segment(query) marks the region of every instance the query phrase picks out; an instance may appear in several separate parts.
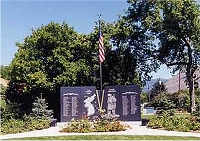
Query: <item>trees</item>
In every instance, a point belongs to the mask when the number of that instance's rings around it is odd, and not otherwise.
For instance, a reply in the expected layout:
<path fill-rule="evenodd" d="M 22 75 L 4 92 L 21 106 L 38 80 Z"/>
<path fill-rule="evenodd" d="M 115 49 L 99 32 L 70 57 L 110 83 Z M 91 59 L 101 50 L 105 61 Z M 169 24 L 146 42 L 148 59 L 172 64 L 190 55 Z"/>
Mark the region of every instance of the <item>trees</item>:
<path fill-rule="evenodd" d="M 33 31 L 31 35 L 25 38 L 23 46 L 20 46 L 16 55 L 11 65 L 11 69 L 12 69 L 11 73 L 12 80 L 20 81 L 24 81 L 28 84 L 33 83 L 35 85 L 26 85 L 27 91 L 30 87 L 39 86 L 41 87 L 52 88 L 56 86 L 53 84 L 63 84 L 63 82 L 68 85 L 71 86 L 75 85 L 78 81 L 82 86 L 81 81 L 76 80 L 78 79 L 77 75 L 83 75 L 86 83 L 91 83 L 91 79 L 86 79 L 90 72 L 88 65 L 91 62 L 84 60 L 89 57 L 89 54 L 91 50 L 89 46 L 88 47 L 88 42 L 86 38 L 82 35 L 77 33 L 70 27 L 66 24 L 58 25 L 60 24 L 51 23 L 46 26 L 42 26 L 42 27 L 38 29 Z"/>
<path fill-rule="evenodd" d="M 101 28 L 104 38 L 105 54 L 105 58 L 106 58 L 102 65 L 103 75 L 103 80 L 104 86 L 109 85 L 117 85 L 122 84 L 120 85 L 136 84 L 141 85 L 141 81 L 140 76 L 137 70 L 136 69 L 138 65 L 134 55 L 131 49 L 121 45 L 121 44 L 117 43 L 123 35 L 121 32 L 122 28 L 117 24 L 119 23 L 113 24 L 107 23 L 103 20 L 101 23 Z M 98 48 L 98 26 L 96 25 L 93 32 L 89 34 L 89 39 L 92 47 Z M 98 53 L 97 51 L 93 57 L 93 66 L 96 78 L 94 79 L 99 79 L 99 68 L 98 57 Z M 127 34 L 127 30 L 126 29 L 122 30 Z"/>
<path fill-rule="evenodd" d="M 159 66 L 159 62 L 152 57 L 153 50 L 154 45 L 152 41 L 148 40 L 149 36 L 143 33 L 146 32 L 136 23 L 132 23 L 128 21 L 126 17 L 121 17 L 120 19 L 112 24 L 103 22 L 101 26 L 105 41 L 106 51 L 106 59 L 103 65 L 103 79 L 105 83 L 104 85 L 117 85 L 119 84 L 124 85 L 133 84 L 137 84 L 141 86 L 145 81 L 150 78 L 149 73 L 156 70 Z M 98 28 L 96 27 L 94 32 L 90 35 L 93 37 L 97 37 L 98 32 Z M 97 46 L 97 39 L 92 38 L 91 43 L 93 43 L 92 46 Z M 98 73 L 99 75 L 98 69 L 95 70 L 98 77 Z M 98 66 L 95 67 L 98 68 Z"/>
<path fill-rule="evenodd" d="M 25 38 L 23 43 L 17 43 L 18 50 L 9 67 L 11 76 L 10 82 L 7 91 L 6 98 L 15 103 L 19 103 L 19 109 L 25 113 L 30 113 L 32 108 L 32 103 L 36 98 L 41 96 L 47 100 L 50 109 L 53 109 L 55 114 L 54 117 L 59 119 L 60 99 L 60 86 L 86 86 L 95 85 L 99 74 L 98 72 L 99 68 L 98 57 L 98 27 L 91 33 L 87 35 L 77 33 L 65 23 L 61 24 L 53 23 L 54 22 L 44 25 L 37 29 L 33 30 L 31 34 Z M 112 24 L 102 22 L 102 31 L 104 35 L 104 45 L 106 49 L 106 60 L 103 65 L 103 78 L 105 85 L 128 84 L 135 82 L 139 83 L 140 79 L 135 71 L 136 65 L 132 52 L 127 49 L 120 50 L 116 49 L 112 49 L 111 39 L 114 29 Z"/>
<path fill-rule="evenodd" d="M 162 97 L 162 93 L 167 93 L 167 90 L 164 83 L 159 80 L 153 85 L 153 87 L 150 92 L 150 99 L 151 101 L 155 99 L 155 97 L 159 96 Z"/>
<path fill-rule="evenodd" d="M 140 99 L 141 104 L 147 103 L 148 101 L 148 94 L 144 92 L 142 94 L 141 92 Z"/>
<path fill-rule="evenodd" d="M 61 86 L 77 86 L 90 85 L 95 84 L 91 76 L 93 73 L 92 62 L 92 58 L 91 53 L 97 51 L 91 47 L 87 35 L 79 34 L 66 24 L 57 24 L 53 22 L 45 26 L 41 26 L 40 28 L 33 30 L 31 35 L 26 37 L 23 44 L 18 44 L 18 50 L 10 66 L 11 79 L 9 87 L 7 91 L 7 98 L 14 102 L 21 103 L 23 104 L 20 107 L 22 111 L 31 112 L 32 104 L 35 98 L 41 95 L 46 98 L 49 104 L 50 109 L 53 109 L 56 114 L 55 117 L 59 117 L 59 92 Z"/>
<path fill-rule="evenodd" d="M 117 21 L 112 25 L 113 31 L 112 29 L 111 41 L 113 44 L 113 46 L 117 48 L 116 51 L 118 55 L 120 55 L 121 59 L 121 63 L 127 65 L 126 70 L 121 70 L 120 72 L 123 72 L 129 69 L 130 72 L 130 66 L 132 67 L 131 70 L 135 70 L 135 74 L 134 79 L 135 79 L 137 75 L 139 79 L 135 80 L 136 81 L 138 80 L 143 83 L 150 78 L 149 74 L 151 73 L 149 72 L 155 71 L 159 66 L 159 62 L 153 58 L 152 54 L 153 52 L 154 46 L 153 42 L 149 39 L 151 37 L 150 36 L 146 34 L 144 29 L 142 28 L 138 22 L 139 21 L 133 21 L 129 20 L 127 16 L 121 16 L 118 21 Z M 134 75 L 130 73 L 128 74 L 124 73 L 130 77 Z M 127 61 L 128 62 L 123 62 L 123 61 Z M 121 66 L 122 68 L 123 69 L 123 66 Z"/>
<path fill-rule="evenodd" d="M 9 70 L 9 66 L 2 66 L 4 65 L 0 66 L 0 74 L 1 78 L 8 80 L 10 80 Z"/>
<path fill-rule="evenodd" d="M 183 1 L 171 1 L 173 0 L 166 2 L 162 2 L 161 4 L 163 11 L 163 15 L 164 19 L 163 19 L 162 23 L 165 23 L 161 26 L 166 30 L 160 34 L 162 34 L 163 35 L 159 35 L 160 41 L 161 39 L 161 44 L 162 46 L 159 51 L 160 60 L 168 66 L 175 66 L 175 70 L 176 69 L 184 68 L 186 71 L 186 75 L 188 83 L 191 103 L 191 112 L 195 112 L 195 104 L 194 81 L 194 74 L 195 72 L 198 68 L 200 64 L 200 10 L 196 3 L 195 2 L 187 0 Z M 166 53 L 166 48 L 168 51 L 167 55 Z"/>
<path fill-rule="evenodd" d="M 195 1 L 191 0 L 167 0 L 163 1 L 145 0 L 129 0 L 130 7 L 129 7 L 126 18 L 127 18 L 128 22 L 140 24 L 140 28 L 144 30 L 144 34 L 148 35 L 150 40 L 158 44 L 154 51 L 153 49 L 153 54 L 154 58 L 159 60 L 162 63 L 173 69 L 175 71 L 181 69 L 185 69 L 188 83 L 191 103 L 191 112 L 195 112 L 195 105 L 194 82 L 195 72 L 198 68 L 200 64 L 200 11 L 199 7 Z"/>
<path fill-rule="evenodd" d="M 37 97 L 35 101 L 33 103 L 32 113 L 30 114 L 34 117 L 39 118 L 43 119 L 41 118 L 46 118 L 50 120 L 53 118 L 53 112 L 52 110 L 48 110 L 48 103 L 47 105 L 46 100 L 41 97 L 42 98 Z"/>
<path fill-rule="evenodd" d="M 108 59 L 105 61 L 105 65 L 103 66 L 104 76 L 104 82 L 108 85 L 124 85 L 133 84 L 135 80 L 137 77 L 136 66 L 137 66 L 135 58 L 130 49 L 128 48 L 120 51 L 120 50 L 118 47 L 117 49 L 108 51 L 107 55 L 106 55 Z M 136 83 L 139 84 L 141 83 Z"/>

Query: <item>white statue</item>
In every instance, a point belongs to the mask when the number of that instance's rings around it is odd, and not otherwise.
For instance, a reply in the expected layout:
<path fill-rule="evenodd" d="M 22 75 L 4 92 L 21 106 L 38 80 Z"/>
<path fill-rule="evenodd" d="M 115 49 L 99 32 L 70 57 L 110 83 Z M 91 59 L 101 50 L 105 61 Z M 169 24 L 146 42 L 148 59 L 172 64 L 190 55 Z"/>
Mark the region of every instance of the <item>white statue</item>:
<path fill-rule="evenodd" d="M 115 96 L 111 95 L 113 94 L 108 94 L 108 102 L 107 100 L 108 106 L 108 114 L 111 115 L 115 115 L 116 105 L 116 100 Z"/>
<path fill-rule="evenodd" d="M 87 107 L 87 116 L 90 116 L 94 114 L 95 113 L 95 109 L 92 103 L 94 100 L 96 96 L 95 94 L 89 97 L 84 100 L 84 105 L 86 109 Z"/>

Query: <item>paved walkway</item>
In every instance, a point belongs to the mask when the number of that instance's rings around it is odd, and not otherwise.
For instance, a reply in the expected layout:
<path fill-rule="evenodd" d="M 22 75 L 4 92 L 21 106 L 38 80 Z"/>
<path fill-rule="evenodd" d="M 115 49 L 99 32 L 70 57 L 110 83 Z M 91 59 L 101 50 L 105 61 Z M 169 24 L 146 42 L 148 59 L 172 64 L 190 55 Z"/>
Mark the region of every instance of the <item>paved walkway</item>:
<path fill-rule="evenodd" d="M 152 129 L 148 128 L 145 126 L 134 125 L 134 124 L 130 122 L 128 123 L 132 128 L 125 131 L 113 132 L 101 132 L 83 133 L 62 133 L 58 131 L 62 128 L 58 126 L 56 127 L 51 127 L 47 129 L 32 131 L 23 133 L 13 134 L 2 135 L 0 136 L 0 140 L 5 139 L 17 138 L 32 137 L 50 136 L 59 136 L 76 135 L 143 135 L 168 136 L 185 136 L 196 137 L 200 137 L 200 133 L 183 132 L 169 131 L 164 130 Z"/>

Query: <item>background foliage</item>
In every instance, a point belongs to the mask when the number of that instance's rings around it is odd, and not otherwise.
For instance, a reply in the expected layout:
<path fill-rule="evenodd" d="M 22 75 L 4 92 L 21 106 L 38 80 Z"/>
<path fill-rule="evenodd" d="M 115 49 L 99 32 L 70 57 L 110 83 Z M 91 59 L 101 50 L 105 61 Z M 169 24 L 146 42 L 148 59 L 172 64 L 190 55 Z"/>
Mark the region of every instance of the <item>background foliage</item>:
<path fill-rule="evenodd" d="M 18 50 L 9 67 L 11 80 L 8 88 L 6 92 L 6 100 L 19 105 L 19 110 L 24 112 L 20 114 L 22 115 L 31 113 L 34 100 L 42 94 L 42 97 L 46 99 L 50 109 L 53 109 L 55 118 L 59 119 L 60 110 L 60 86 L 85 86 L 96 85 L 98 89 L 99 79 L 98 47 L 98 27 L 96 26 L 93 32 L 87 35 L 76 33 L 73 28 L 68 26 L 66 23 L 60 24 L 51 22 L 47 25 L 44 25 L 37 29 L 34 29 L 31 34 L 25 38 L 23 43 L 17 43 Z M 104 86 L 109 85 L 118 85 L 116 84 L 126 85 L 135 83 L 136 84 L 141 85 L 141 78 L 140 73 L 137 73 L 137 62 L 131 49 L 129 48 L 113 48 L 112 45 L 114 35 L 117 30 L 113 24 L 106 23 L 102 20 L 101 25 L 104 38 L 104 44 L 106 55 L 106 60 L 103 65 L 103 74 Z"/>
<path fill-rule="evenodd" d="M 104 86 L 109 85 L 127 85 L 135 83 L 141 86 L 143 81 L 150 79 L 149 75 L 152 71 L 156 71 L 160 67 L 161 63 L 171 66 L 176 70 L 185 67 L 190 91 L 190 107 L 194 107 L 195 98 L 193 86 L 193 73 L 198 67 L 200 62 L 199 58 L 200 54 L 199 36 L 200 32 L 199 7 L 194 1 L 186 0 L 146 1 L 148 0 L 128 0 L 129 7 L 123 16 L 113 23 L 101 22 L 102 31 L 104 38 L 104 43 L 106 60 L 103 64 L 103 74 Z M 32 112 L 32 104 L 36 98 L 42 95 L 46 100 L 50 109 L 53 109 L 55 118 L 60 119 L 60 86 L 85 86 L 96 85 L 99 89 L 98 41 L 98 28 L 97 24 L 92 32 L 86 35 L 78 33 L 71 27 L 64 23 L 60 24 L 52 22 L 47 25 L 43 25 L 37 29 L 33 29 L 31 34 L 24 39 L 23 43 L 17 43 L 18 49 L 9 67 L 1 68 L 2 72 L 2 76 L 10 80 L 9 86 L 6 91 L 5 99 L 5 103 L 18 106 L 14 108 L 18 118 L 24 115 Z M 172 102 L 163 93 L 159 101 L 153 101 L 158 105 L 164 105 L 168 107 L 177 104 Z M 158 93 L 154 92 L 153 98 L 159 99 Z"/>

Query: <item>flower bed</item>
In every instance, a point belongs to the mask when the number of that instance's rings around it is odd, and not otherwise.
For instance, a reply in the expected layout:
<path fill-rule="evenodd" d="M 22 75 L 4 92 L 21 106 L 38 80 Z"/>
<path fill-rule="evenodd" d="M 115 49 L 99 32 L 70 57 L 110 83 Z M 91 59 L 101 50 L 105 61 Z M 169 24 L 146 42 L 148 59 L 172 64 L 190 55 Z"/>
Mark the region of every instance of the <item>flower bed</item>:
<path fill-rule="evenodd" d="M 106 132 L 123 131 L 130 127 L 128 126 L 120 123 L 120 121 L 115 120 L 111 121 L 106 119 L 99 119 L 91 121 L 90 121 L 87 119 L 82 119 L 80 120 L 73 120 L 60 131 L 61 132 L 75 132 L 80 133 L 97 132 Z"/>

